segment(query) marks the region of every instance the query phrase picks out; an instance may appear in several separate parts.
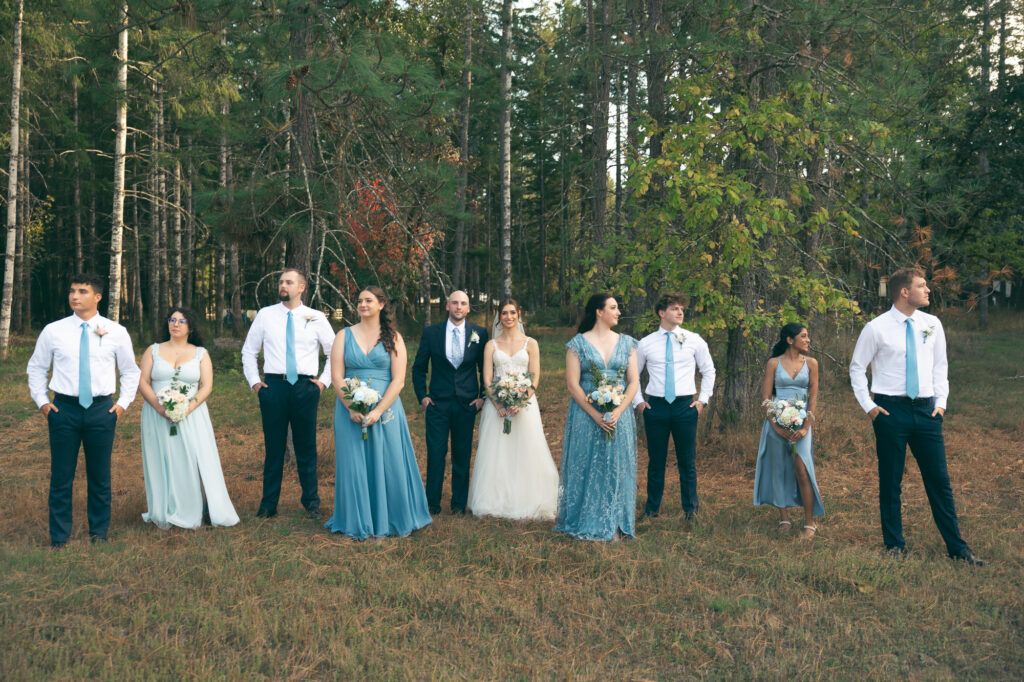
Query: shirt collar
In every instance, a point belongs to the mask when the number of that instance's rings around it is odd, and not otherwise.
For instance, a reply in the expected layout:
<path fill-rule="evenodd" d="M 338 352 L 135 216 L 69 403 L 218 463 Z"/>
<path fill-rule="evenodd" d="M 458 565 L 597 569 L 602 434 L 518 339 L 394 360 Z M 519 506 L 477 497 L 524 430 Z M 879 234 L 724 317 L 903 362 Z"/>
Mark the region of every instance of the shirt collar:
<path fill-rule="evenodd" d="M 466 320 L 463 320 L 462 325 L 455 325 L 450 318 L 447 318 L 446 323 L 446 332 L 450 334 L 451 330 L 457 328 L 461 332 L 469 327 Z"/>
<path fill-rule="evenodd" d="M 909 316 L 905 315 L 894 306 L 891 306 L 890 312 L 898 323 L 898 324 L 903 325 L 907 319 L 911 319 L 915 325 L 919 320 L 918 310 L 916 310 Z"/>
<path fill-rule="evenodd" d="M 92 331 L 100 325 L 104 318 L 98 313 L 88 320 L 86 320 L 78 316 L 77 313 L 72 313 L 69 319 L 71 319 L 77 327 L 80 327 L 83 322 L 87 324 Z"/>

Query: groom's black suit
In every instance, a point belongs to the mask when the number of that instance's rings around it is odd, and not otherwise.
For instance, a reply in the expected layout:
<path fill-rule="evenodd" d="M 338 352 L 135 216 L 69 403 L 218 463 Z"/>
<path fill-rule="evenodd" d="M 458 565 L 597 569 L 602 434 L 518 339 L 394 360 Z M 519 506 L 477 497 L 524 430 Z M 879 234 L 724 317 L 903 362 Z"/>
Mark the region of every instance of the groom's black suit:
<path fill-rule="evenodd" d="M 412 369 L 413 386 L 419 403 L 427 396 L 434 402 L 426 408 L 425 415 L 427 450 L 427 469 L 426 492 L 430 513 L 438 513 L 440 506 L 449 436 L 451 440 L 452 460 L 452 492 L 451 507 L 453 511 L 464 511 L 467 500 L 472 443 L 477 409 L 472 402 L 483 395 L 482 385 L 483 349 L 488 339 L 486 330 L 465 320 L 462 336 L 464 348 L 463 360 L 457 369 L 453 366 L 446 354 L 446 321 L 428 327 L 424 330 Z M 429 391 L 427 385 L 428 365 L 430 370 Z"/>

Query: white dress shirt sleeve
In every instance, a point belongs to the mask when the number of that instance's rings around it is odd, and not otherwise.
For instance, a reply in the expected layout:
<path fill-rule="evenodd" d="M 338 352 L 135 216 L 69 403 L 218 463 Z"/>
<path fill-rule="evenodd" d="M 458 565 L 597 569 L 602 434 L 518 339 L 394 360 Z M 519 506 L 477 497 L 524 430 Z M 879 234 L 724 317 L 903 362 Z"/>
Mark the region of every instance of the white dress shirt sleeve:
<path fill-rule="evenodd" d="M 849 368 L 851 385 L 857 400 L 864 411 L 868 413 L 877 406 L 870 394 L 866 372 L 876 352 L 876 340 L 873 326 L 869 323 L 862 331 L 859 337 L 854 350 Z"/>
<path fill-rule="evenodd" d="M 247 335 L 241 350 L 241 355 L 244 374 L 248 384 L 251 387 L 261 382 L 257 360 L 263 344 L 264 313 L 262 308 L 255 317 Z"/>
<path fill-rule="evenodd" d="M 642 338 L 636 347 L 636 354 L 638 366 L 638 377 L 642 374 L 643 370 L 646 365 L 646 353 L 644 340 Z M 645 401 L 643 387 L 640 387 L 631 401 L 631 405 L 634 409 Z"/>
<path fill-rule="evenodd" d="M 702 339 L 700 339 L 700 344 L 695 353 L 695 360 L 701 375 L 701 384 L 698 400 L 707 405 L 713 392 L 716 372 L 708 344 Z"/>
<path fill-rule="evenodd" d="M 326 388 L 331 386 L 331 362 L 330 362 L 332 346 L 335 338 L 335 334 L 326 316 L 320 315 L 314 323 L 315 327 L 316 336 L 325 356 L 324 369 L 319 380 Z"/>
<path fill-rule="evenodd" d="M 119 396 L 117 404 L 126 410 L 136 397 L 141 372 L 136 363 L 131 338 L 127 330 L 121 327 L 116 352 L 116 360 L 120 378 Z"/>
<path fill-rule="evenodd" d="M 945 335 L 941 322 L 936 317 L 935 345 L 933 355 L 932 378 L 935 403 L 934 408 L 946 409 L 949 392 L 947 351 Z"/>
<path fill-rule="evenodd" d="M 50 402 L 48 393 L 47 376 L 52 364 L 51 327 L 47 326 L 41 333 L 36 342 L 34 351 L 29 360 L 26 370 L 28 377 L 28 383 L 32 399 L 40 408 Z"/>

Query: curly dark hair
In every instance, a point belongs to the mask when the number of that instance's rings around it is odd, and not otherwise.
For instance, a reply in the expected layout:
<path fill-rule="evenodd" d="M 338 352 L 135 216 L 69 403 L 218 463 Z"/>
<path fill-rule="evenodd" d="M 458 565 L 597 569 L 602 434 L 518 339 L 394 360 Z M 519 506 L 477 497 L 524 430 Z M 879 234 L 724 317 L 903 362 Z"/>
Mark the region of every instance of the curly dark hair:
<path fill-rule="evenodd" d="M 165 316 L 165 322 L 168 322 L 178 312 L 186 319 L 189 332 L 187 339 L 188 342 L 196 346 L 203 346 L 203 340 L 201 331 L 199 325 L 199 316 L 193 311 L 184 307 L 172 307 Z M 165 324 L 163 329 L 159 336 L 159 342 L 165 342 L 170 340 L 170 335 L 169 326 Z"/>
<path fill-rule="evenodd" d="M 392 326 L 392 322 L 388 305 L 388 298 L 386 293 L 379 287 L 371 285 L 363 288 L 360 293 L 367 292 L 373 295 L 380 302 L 382 307 L 379 314 L 380 334 L 379 340 L 383 345 L 387 353 L 390 355 L 395 353 L 395 338 L 396 332 Z"/>

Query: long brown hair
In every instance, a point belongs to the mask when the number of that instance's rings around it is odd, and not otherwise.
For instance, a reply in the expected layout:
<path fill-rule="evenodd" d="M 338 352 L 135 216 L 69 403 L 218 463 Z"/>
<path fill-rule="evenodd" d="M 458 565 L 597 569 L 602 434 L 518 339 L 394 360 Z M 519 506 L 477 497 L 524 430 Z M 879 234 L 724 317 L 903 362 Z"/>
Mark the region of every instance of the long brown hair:
<path fill-rule="evenodd" d="M 380 334 L 379 340 L 384 346 L 386 351 L 389 355 L 395 353 L 395 331 L 392 326 L 388 304 L 388 298 L 385 292 L 379 287 L 371 285 L 361 289 L 361 292 L 369 292 L 379 301 L 382 307 L 379 314 Z"/>

